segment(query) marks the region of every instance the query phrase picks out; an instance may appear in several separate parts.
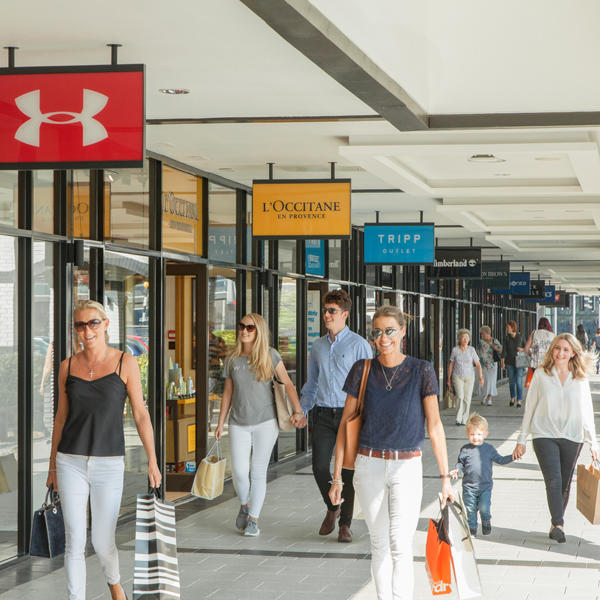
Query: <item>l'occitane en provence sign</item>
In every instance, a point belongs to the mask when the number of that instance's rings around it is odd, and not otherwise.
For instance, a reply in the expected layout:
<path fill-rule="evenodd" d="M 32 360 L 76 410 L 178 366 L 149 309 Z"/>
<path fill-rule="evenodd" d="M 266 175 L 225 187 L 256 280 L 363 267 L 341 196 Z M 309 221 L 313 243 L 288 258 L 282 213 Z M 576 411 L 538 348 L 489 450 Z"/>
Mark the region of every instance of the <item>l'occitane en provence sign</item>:
<path fill-rule="evenodd" d="M 336 238 L 349 238 L 351 233 L 351 184 L 349 179 L 337 180 L 278 180 L 274 181 L 264 180 L 253 182 L 253 212 L 252 233 L 254 238 L 273 239 Z"/>

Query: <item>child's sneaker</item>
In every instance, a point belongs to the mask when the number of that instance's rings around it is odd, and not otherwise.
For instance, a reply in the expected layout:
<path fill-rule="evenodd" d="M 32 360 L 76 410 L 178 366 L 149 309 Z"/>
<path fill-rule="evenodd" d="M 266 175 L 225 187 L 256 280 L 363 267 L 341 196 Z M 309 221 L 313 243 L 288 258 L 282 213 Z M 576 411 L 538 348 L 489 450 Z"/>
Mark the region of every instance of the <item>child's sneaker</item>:
<path fill-rule="evenodd" d="M 248 521 L 247 525 L 244 531 L 244 535 L 246 536 L 250 536 L 255 537 L 259 535 L 260 531 L 258 527 L 258 523 L 252 519 L 249 518 Z"/>
<path fill-rule="evenodd" d="M 490 523 L 485 523 L 487 524 L 482 523 L 482 534 L 485 535 L 489 535 L 491 532 L 492 528 Z"/>
<path fill-rule="evenodd" d="M 472 537 L 476 537 L 477 531 L 477 530 L 475 527 L 474 529 L 470 528 L 470 533 Z"/>
<path fill-rule="evenodd" d="M 238 514 L 236 518 L 236 528 L 240 531 L 244 531 L 246 528 L 248 520 L 248 506 L 241 505 Z"/>

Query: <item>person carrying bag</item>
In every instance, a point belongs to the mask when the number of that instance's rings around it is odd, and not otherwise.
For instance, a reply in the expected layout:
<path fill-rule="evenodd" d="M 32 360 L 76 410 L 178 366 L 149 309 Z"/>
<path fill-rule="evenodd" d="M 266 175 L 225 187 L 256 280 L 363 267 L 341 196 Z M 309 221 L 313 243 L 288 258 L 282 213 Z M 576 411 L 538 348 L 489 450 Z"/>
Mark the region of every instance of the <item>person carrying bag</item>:
<path fill-rule="evenodd" d="M 54 489 L 52 484 L 48 488 L 44 503 L 41 508 L 35 511 L 33 517 L 30 544 L 30 555 L 39 557 L 52 558 L 64 553 L 65 549 L 65 530 L 61 504 L 58 494 Z"/>

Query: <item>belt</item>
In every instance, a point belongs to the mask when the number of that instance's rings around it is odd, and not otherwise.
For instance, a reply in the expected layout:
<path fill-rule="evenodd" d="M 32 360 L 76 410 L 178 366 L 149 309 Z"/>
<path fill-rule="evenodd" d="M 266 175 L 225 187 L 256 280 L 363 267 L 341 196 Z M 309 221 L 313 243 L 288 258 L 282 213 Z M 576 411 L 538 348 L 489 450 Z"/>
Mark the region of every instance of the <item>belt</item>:
<path fill-rule="evenodd" d="M 385 450 L 375 450 L 362 447 L 358 449 L 358 454 L 360 454 L 376 458 L 381 458 L 387 460 L 401 460 L 421 456 L 421 450 L 407 451 Z"/>
<path fill-rule="evenodd" d="M 317 405 L 316 406 L 315 408 L 319 411 L 329 411 L 333 412 L 338 411 L 343 411 L 345 407 L 329 407 Z"/>

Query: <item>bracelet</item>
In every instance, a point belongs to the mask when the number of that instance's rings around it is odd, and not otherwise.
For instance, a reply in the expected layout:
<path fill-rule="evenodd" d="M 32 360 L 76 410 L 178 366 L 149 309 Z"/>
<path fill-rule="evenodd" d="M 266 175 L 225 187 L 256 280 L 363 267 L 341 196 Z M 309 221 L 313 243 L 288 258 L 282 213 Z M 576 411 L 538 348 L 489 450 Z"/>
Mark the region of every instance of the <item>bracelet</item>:
<path fill-rule="evenodd" d="M 329 484 L 333 485 L 334 484 L 338 484 L 342 486 L 343 488 L 344 484 L 343 481 L 340 479 L 333 479 L 329 481 Z"/>
<path fill-rule="evenodd" d="M 451 475 L 448 473 L 444 473 L 446 474 L 441 474 L 440 473 L 439 478 L 443 479 L 446 478 L 451 478 Z"/>
<path fill-rule="evenodd" d="M 48 472 L 56 472 L 56 469 L 48 469 Z"/>

